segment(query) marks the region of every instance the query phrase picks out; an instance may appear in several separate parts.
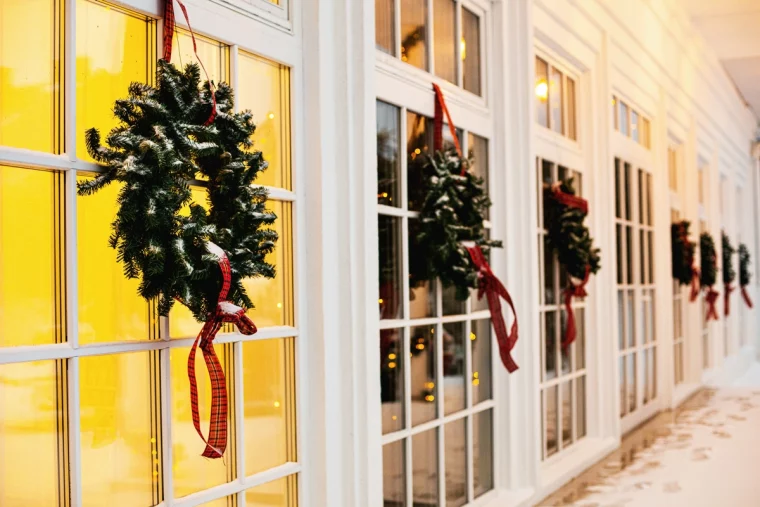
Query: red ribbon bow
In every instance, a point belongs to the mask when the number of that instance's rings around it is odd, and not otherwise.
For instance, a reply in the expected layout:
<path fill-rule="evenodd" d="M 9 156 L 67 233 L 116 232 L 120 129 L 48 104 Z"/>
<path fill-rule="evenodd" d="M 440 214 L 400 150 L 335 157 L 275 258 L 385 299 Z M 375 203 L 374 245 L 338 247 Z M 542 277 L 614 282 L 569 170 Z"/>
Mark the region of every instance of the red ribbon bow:
<path fill-rule="evenodd" d="M 580 284 L 574 285 L 571 280 L 570 285 L 564 291 L 565 306 L 567 313 L 567 325 L 563 342 L 561 347 L 565 348 L 574 342 L 577 336 L 577 328 L 574 313 L 572 306 L 572 297 L 585 298 L 587 295 L 585 288 L 588 282 L 590 275 L 590 267 L 587 264 L 584 277 Z"/>
<path fill-rule="evenodd" d="M 195 429 L 206 445 L 202 456 L 210 458 L 220 458 L 224 454 L 227 443 L 227 418 L 228 404 L 225 374 L 213 346 L 213 340 L 224 323 L 234 323 L 242 334 L 251 335 L 257 332 L 256 326 L 245 314 L 245 309 L 226 300 L 231 285 L 231 270 L 229 261 L 224 251 L 213 243 L 207 243 L 207 250 L 217 256 L 223 279 L 223 283 L 215 312 L 210 314 L 201 331 L 194 342 L 188 358 L 188 375 L 190 383 L 192 418 Z M 198 390 L 195 372 L 195 363 L 196 351 L 199 344 L 207 367 L 211 384 L 211 411 L 208 438 L 204 437 L 200 424 Z"/>
<path fill-rule="evenodd" d="M 700 289 L 700 272 L 698 268 L 692 266 L 692 274 L 691 285 L 690 302 L 694 302 L 698 297 Z"/>
<path fill-rule="evenodd" d="M 718 320 L 719 316 L 716 307 L 716 302 L 720 294 L 711 287 L 708 287 L 706 294 L 706 301 L 708 305 L 708 310 L 706 316 L 706 321 L 714 320 Z"/>
<path fill-rule="evenodd" d="M 741 291 L 742 297 L 748 307 L 748 308 L 752 309 L 753 307 L 753 303 L 751 299 L 747 290 L 746 285 L 742 285 L 744 286 L 741 286 Z"/>
<path fill-rule="evenodd" d="M 561 183 L 557 182 L 552 184 L 550 188 L 552 198 L 559 203 L 571 208 L 579 209 L 584 215 L 588 215 L 588 201 L 578 196 L 561 191 Z"/>
<path fill-rule="evenodd" d="M 474 264 L 479 271 L 478 301 L 485 295 L 487 299 L 491 318 L 495 332 L 500 355 L 503 364 L 510 374 L 519 368 L 510 354 L 518 339 L 518 324 L 516 311 L 511 297 L 502 283 L 493 273 L 480 247 L 476 245 L 466 247 Z M 505 299 L 514 314 L 514 321 L 511 328 L 511 332 L 507 334 L 506 326 L 501 309 L 500 297 Z"/>
<path fill-rule="evenodd" d="M 729 317 L 730 313 L 730 297 L 731 293 L 736 289 L 729 284 L 724 285 L 724 315 Z"/>

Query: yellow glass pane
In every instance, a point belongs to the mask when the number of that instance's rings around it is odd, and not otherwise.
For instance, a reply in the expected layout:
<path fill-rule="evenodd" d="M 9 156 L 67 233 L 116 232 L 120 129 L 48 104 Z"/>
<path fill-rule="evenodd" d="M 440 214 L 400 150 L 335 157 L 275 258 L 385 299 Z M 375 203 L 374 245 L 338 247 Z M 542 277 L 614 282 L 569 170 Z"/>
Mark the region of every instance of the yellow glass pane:
<path fill-rule="evenodd" d="M 181 69 L 189 63 L 199 63 L 199 58 L 208 73 L 210 80 L 217 84 L 228 81 L 229 57 L 229 49 L 227 45 L 206 37 L 195 35 L 198 57 L 196 57 L 193 48 L 193 42 L 189 32 L 179 28 L 174 35 L 172 50 L 171 62 Z M 206 81 L 206 76 L 201 69 L 201 82 Z M 179 8 L 176 14 L 182 16 Z"/>
<path fill-rule="evenodd" d="M 243 375 L 246 475 L 250 475 L 270 469 L 290 461 L 297 462 L 296 447 L 296 436 L 295 359 L 295 344 L 293 338 L 243 342 Z"/>
<path fill-rule="evenodd" d="M 57 38 L 60 32 L 55 29 L 58 16 L 54 0 L 0 0 L 0 145 L 49 152 L 57 151 L 54 140 L 56 130 L 54 112 L 59 96 L 57 49 Z"/>
<path fill-rule="evenodd" d="M 123 272 L 123 265 L 117 262 L 117 252 L 109 246 L 110 227 L 117 209 L 116 200 L 120 186 L 114 183 L 95 194 L 77 198 L 77 229 L 79 298 L 78 302 L 79 330 L 80 344 L 149 339 L 149 304 L 138 294 L 139 280 L 126 278 Z"/>
<path fill-rule="evenodd" d="M 237 86 L 235 90 L 238 110 L 252 110 L 256 131 L 252 137 L 255 149 L 262 152 L 265 160 L 269 162 L 269 167 L 258 176 L 255 184 L 291 189 L 290 164 L 290 144 L 289 69 L 284 66 L 240 51 L 238 61 L 239 69 Z"/>
<path fill-rule="evenodd" d="M 154 484 L 160 480 L 160 445 L 152 432 L 152 420 L 151 407 L 155 400 L 151 395 L 151 355 L 151 351 L 125 354 L 87 357 L 80 358 L 82 501 L 83 507 L 99 507 L 103 506 L 124 507 L 156 505 L 160 499 L 154 498 Z"/>
<path fill-rule="evenodd" d="M 173 348 L 170 353 L 171 371 L 171 396 L 172 404 L 171 417 L 172 427 L 174 495 L 180 497 L 234 480 L 234 461 L 231 457 L 230 449 L 234 443 L 234 433 L 232 429 L 231 410 L 228 410 L 228 449 L 223 459 L 209 459 L 201 456 L 205 445 L 193 426 L 187 365 L 190 348 Z M 211 387 L 208 374 L 202 354 L 199 349 L 196 356 L 196 376 L 198 385 L 201 426 L 204 432 L 208 431 L 209 423 Z M 215 349 L 230 384 L 231 369 L 228 364 L 233 357 L 225 350 L 230 346 L 216 345 Z M 233 398 L 230 392 L 229 403 L 232 404 Z"/>
<path fill-rule="evenodd" d="M 62 340 L 63 325 L 61 308 L 63 255 L 61 250 L 63 243 L 63 176 L 59 173 L 0 166 L 0 346 L 38 345 L 54 343 Z"/>
<path fill-rule="evenodd" d="M 260 485 L 250 489 L 245 492 L 246 507 L 297 507 L 297 479 L 295 475 Z"/>
<path fill-rule="evenodd" d="M 146 82 L 150 79 L 149 68 L 154 59 L 149 36 L 149 23 L 145 17 L 130 14 L 118 9 L 90 0 L 76 0 L 77 96 L 77 156 L 82 159 L 92 160 L 86 152 L 85 131 L 93 126 L 100 130 L 102 138 L 118 123 L 113 114 L 114 101 L 128 96 L 128 87 L 131 82 Z"/>
<path fill-rule="evenodd" d="M 276 276 L 272 279 L 262 277 L 246 279 L 242 283 L 255 307 L 247 312 L 258 328 L 271 326 L 290 325 L 294 324 L 292 265 L 292 204 L 275 201 L 269 201 L 268 206 L 278 217 L 273 226 L 279 236 L 274 252 L 266 257 L 267 262 L 274 264 L 276 269 Z"/>
<path fill-rule="evenodd" d="M 57 398 L 56 363 L 52 361 L 0 365 L 0 459 L 0 506 L 46 507 L 60 505 L 57 448 L 64 440 L 64 435 L 58 433 L 63 414 L 59 412 L 60 402 Z"/>
<path fill-rule="evenodd" d="M 235 501 L 235 497 L 231 495 L 226 497 L 217 499 L 212 501 L 201 504 L 204 507 L 232 507 L 236 505 Z"/>

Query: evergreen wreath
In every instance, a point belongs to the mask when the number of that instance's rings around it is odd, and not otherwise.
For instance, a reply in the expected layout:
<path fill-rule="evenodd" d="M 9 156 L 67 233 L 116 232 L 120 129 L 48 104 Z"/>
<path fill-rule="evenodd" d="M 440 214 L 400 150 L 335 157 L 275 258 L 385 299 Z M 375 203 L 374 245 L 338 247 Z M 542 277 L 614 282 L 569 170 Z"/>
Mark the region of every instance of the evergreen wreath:
<path fill-rule="evenodd" d="M 714 241 L 711 235 L 707 232 L 703 232 L 700 236 L 700 283 L 701 287 L 710 287 L 716 283 L 717 279 L 717 255 Z"/>
<path fill-rule="evenodd" d="M 749 269 L 750 265 L 751 257 L 748 249 L 744 243 L 740 243 L 738 248 L 739 258 L 739 272 L 740 286 L 744 287 L 749 285 L 751 281 L 751 274 Z"/>
<path fill-rule="evenodd" d="M 564 266 L 570 276 L 582 280 L 586 278 L 587 270 L 591 274 L 596 274 L 600 268 L 600 249 L 593 246 L 593 241 L 588 228 L 584 223 L 588 211 L 566 203 L 557 198 L 557 191 L 572 196 L 576 196 L 572 178 L 559 182 L 557 186 L 551 186 L 545 185 L 544 192 L 545 227 L 547 228 L 547 241 L 550 248 L 557 253 L 559 263 Z"/>
<path fill-rule="evenodd" d="M 206 248 L 210 242 L 225 250 L 231 266 L 231 285 L 227 300 L 246 309 L 254 307 L 242 284 L 242 279 L 261 276 L 272 279 L 276 269 L 264 259 L 272 251 L 278 234 L 269 227 L 278 217 L 266 208 L 267 191 L 251 186 L 259 173 L 268 167 L 260 152 L 253 150 L 250 138 L 255 129 L 250 111 L 234 113 L 234 97 L 230 87 L 222 83 L 214 93 L 209 82 L 202 84 L 198 64 L 188 64 L 183 71 L 163 59 L 158 61 L 157 86 L 140 83 L 130 84 L 128 98 L 116 101 L 113 112 L 121 123 L 109 132 L 103 147 L 98 129 L 87 130 L 86 138 L 88 152 L 104 169 L 96 178 L 78 184 L 79 195 L 90 195 L 113 182 L 122 183 L 117 200 L 119 208 L 112 224 L 111 247 L 117 250 L 117 259 L 123 263 L 125 277 L 140 278 L 139 294 L 147 300 L 158 298 L 159 315 L 167 316 L 175 300 L 188 307 L 200 323 L 217 307 L 222 280 L 217 257 Z M 209 210 L 191 201 L 190 179 L 206 179 Z M 212 92 L 216 100 L 216 117 L 212 123 L 206 124 L 213 105 Z"/>
<path fill-rule="evenodd" d="M 692 280 L 696 243 L 689 240 L 689 234 L 690 222 L 685 220 L 671 224 L 671 231 L 672 253 L 672 277 L 678 281 L 680 285 L 689 285 Z"/>
<path fill-rule="evenodd" d="M 729 285 L 736 279 L 736 272 L 733 265 L 733 256 L 736 252 L 736 250 L 731 243 L 730 239 L 724 231 L 722 234 L 722 259 L 723 265 L 722 276 L 724 285 Z"/>

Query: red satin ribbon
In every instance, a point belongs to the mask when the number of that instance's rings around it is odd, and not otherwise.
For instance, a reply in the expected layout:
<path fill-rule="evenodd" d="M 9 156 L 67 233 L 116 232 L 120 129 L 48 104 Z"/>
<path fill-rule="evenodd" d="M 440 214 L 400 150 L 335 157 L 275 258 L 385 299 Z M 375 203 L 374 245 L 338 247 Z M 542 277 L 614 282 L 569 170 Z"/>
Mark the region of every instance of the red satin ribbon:
<path fill-rule="evenodd" d="M 224 323 L 234 323 L 242 334 L 251 335 L 257 332 L 256 326 L 245 314 L 245 309 L 226 301 L 231 282 L 231 270 L 229 261 L 223 250 L 215 245 L 208 243 L 208 250 L 217 256 L 224 280 L 215 312 L 210 314 L 201 331 L 194 342 L 189 355 L 187 368 L 190 385 L 192 417 L 195 429 L 206 445 L 202 456 L 210 458 L 219 458 L 223 456 L 227 443 L 227 417 L 228 405 L 225 374 L 213 346 L 213 340 Z M 207 439 L 203 434 L 200 423 L 198 392 L 195 370 L 195 359 L 198 346 L 200 346 L 209 374 L 211 386 L 211 405 L 209 430 Z"/>
<path fill-rule="evenodd" d="M 445 114 L 457 154 L 461 157 L 462 151 L 453 121 L 446 105 L 443 94 L 439 86 L 434 83 L 433 87 L 436 99 L 435 104 L 434 127 L 434 150 L 438 151 L 443 148 L 443 116 Z M 465 167 L 463 164 L 462 175 L 465 171 Z"/>
<path fill-rule="evenodd" d="M 586 266 L 585 274 L 583 279 L 580 284 L 574 285 L 570 281 L 570 286 L 564 290 L 564 299 L 567 316 L 567 325 L 563 342 L 561 347 L 565 348 L 574 342 L 577 336 L 577 329 L 576 322 L 572 305 L 572 297 L 585 298 L 587 295 L 585 288 L 588 282 L 590 275 L 590 266 Z"/>
<path fill-rule="evenodd" d="M 561 189 L 560 183 L 555 183 L 550 187 L 551 191 L 550 196 L 556 201 L 563 205 L 581 210 L 584 215 L 588 215 L 588 201 L 578 196 L 563 192 Z"/>
<path fill-rule="evenodd" d="M 720 294 L 711 287 L 709 287 L 706 292 L 706 301 L 708 305 L 708 310 L 706 316 L 706 321 L 714 320 L 718 320 L 719 317 L 716 306 L 716 302 Z"/>
<path fill-rule="evenodd" d="M 164 52 L 163 59 L 170 63 L 173 43 L 173 35 L 175 28 L 174 0 L 165 0 L 165 5 L 163 35 L 163 48 Z M 212 104 L 212 108 L 209 117 L 204 124 L 206 126 L 212 124 L 216 117 L 217 111 L 217 104 L 214 91 L 214 87 L 202 61 L 198 55 L 196 39 L 190 23 L 186 7 L 181 0 L 176 0 L 182 11 L 192 38 L 194 53 L 210 85 Z"/>
<path fill-rule="evenodd" d="M 476 245 L 466 248 L 474 264 L 479 271 L 478 301 L 485 295 L 488 301 L 491 319 L 495 332 L 500 355 L 503 364 L 510 374 L 519 368 L 510 354 L 518 339 L 518 327 L 517 314 L 511 296 L 501 282 L 493 273 L 480 247 Z M 510 333 L 508 335 L 501 307 L 500 298 L 504 298 L 513 312 L 514 318 Z"/>
<path fill-rule="evenodd" d="M 752 309 L 753 307 L 753 303 L 746 288 L 746 286 L 742 286 L 741 289 L 741 294 L 743 299 L 748 307 L 748 308 Z"/>
<path fill-rule="evenodd" d="M 690 302 L 696 301 L 699 295 L 700 289 L 700 272 L 698 268 L 692 266 L 692 276 L 691 285 Z"/>
<path fill-rule="evenodd" d="M 724 285 L 724 315 L 729 317 L 730 313 L 730 297 L 731 293 L 736 289 L 730 285 Z"/>

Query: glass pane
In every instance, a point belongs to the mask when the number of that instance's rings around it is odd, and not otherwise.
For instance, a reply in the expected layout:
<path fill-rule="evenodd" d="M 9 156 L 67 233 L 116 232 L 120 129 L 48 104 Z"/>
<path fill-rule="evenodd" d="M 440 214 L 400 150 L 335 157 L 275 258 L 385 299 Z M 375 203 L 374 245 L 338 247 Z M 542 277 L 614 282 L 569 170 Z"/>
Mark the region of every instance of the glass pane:
<path fill-rule="evenodd" d="M 465 419 L 460 419 L 444 425 L 445 461 L 446 503 L 447 507 L 460 507 L 467 503 L 466 459 L 467 461 Z"/>
<path fill-rule="evenodd" d="M 623 101 L 619 101 L 620 113 L 619 111 L 620 131 L 622 135 L 629 136 L 629 128 L 628 107 Z"/>
<path fill-rule="evenodd" d="M 243 409 L 245 440 L 245 473 L 249 476 L 275 467 L 284 463 L 297 461 L 296 446 L 295 340 L 290 338 L 246 342 L 242 344 L 243 390 Z"/>
<path fill-rule="evenodd" d="M 436 280 L 422 282 L 410 278 L 410 291 L 409 295 L 410 305 L 410 318 L 415 319 L 435 316 L 436 308 Z M 418 250 L 416 246 L 415 239 L 418 233 L 418 221 L 414 219 L 409 219 L 409 254 L 410 272 L 419 272 L 425 269 L 424 263 L 428 260 L 422 256 L 418 255 Z"/>
<path fill-rule="evenodd" d="M 401 318 L 403 314 L 402 296 L 401 253 L 401 218 L 379 215 L 378 220 L 379 244 L 379 284 L 380 290 L 378 302 L 381 319 L 392 319 Z"/>
<path fill-rule="evenodd" d="M 564 133 L 564 128 L 562 116 L 563 99 L 562 98 L 563 75 L 560 71 L 553 67 L 551 69 L 551 75 L 549 83 L 549 102 L 551 114 L 551 129 L 556 132 L 560 133 Z"/>
<path fill-rule="evenodd" d="M 229 449 L 225 454 L 224 459 L 208 459 L 201 456 L 205 445 L 197 433 L 193 425 L 190 397 L 190 388 L 187 371 L 188 357 L 190 348 L 171 348 L 170 354 L 171 386 L 171 416 L 174 493 L 177 498 L 234 480 L 234 463 L 231 459 Z M 205 362 L 199 350 L 195 357 L 199 402 L 199 412 L 201 416 L 201 426 L 205 431 L 208 427 L 211 404 L 211 388 Z M 228 387 L 228 394 L 232 392 L 229 388 L 231 376 L 231 355 L 227 353 L 228 346 L 216 345 L 215 350 L 226 376 Z M 233 396 L 228 396 L 228 427 L 232 429 L 233 420 L 231 419 Z M 235 434 L 231 430 L 228 434 L 228 448 L 235 443 L 229 438 Z"/>
<path fill-rule="evenodd" d="M 651 226 L 653 225 L 652 204 L 652 176 L 650 173 L 646 173 L 646 195 L 647 219 L 646 223 Z"/>
<path fill-rule="evenodd" d="M 438 505 L 438 428 L 429 430 L 412 436 L 412 471 L 413 505 Z"/>
<path fill-rule="evenodd" d="M 627 408 L 628 404 L 627 399 L 627 380 L 626 365 L 625 356 L 619 358 L 619 372 L 620 400 L 620 416 L 623 417 L 627 412 Z"/>
<path fill-rule="evenodd" d="M 153 380 L 158 374 L 156 367 L 157 353 L 141 352 L 125 354 L 85 357 L 80 360 L 82 495 L 82 505 L 86 507 L 99 507 L 106 505 L 117 507 L 131 507 L 137 505 L 155 505 L 154 488 L 161 480 L 160 446 L 153 423 L 158 421 L 159 415 L 155 408 L 158 402 Z"/>
<path fill-rule="evenodd" d="M 545 390 L 545 408 L 546 426 L 545 430 L 546 452 L 546 458 L 558 452 L 558 430 L 559 426 L 558 413 L 558 386 L 555 385 Z"/>
<path fill-rule="evenodd" d="M 656 348 L 652 347 L 648 352 L 650 356 L 649 365 L 649 369 L 648 374 L 650 390 L 650 399 L 656 399 L 657 395 L 657 363 Z"/>
<path fill-rule="evenodd" d="M 434 67 L 436 75 L 448 81 L 456 84 L 456 60 L 457 56 L 456 31 L 456 4 L 454 0 L 433 0 L 433 11 L 434 25 L 433 29 L 434 39 Z"/>
<path fill-rule="evenodd" d="M 287 67 L 252 54 L 240 51 L 238 55 L 238 84 L 235 90 L 238 110 L 250 110 L 253 114 L 253 120 L 256 126 L 255 132 L 251 138 L 254 144 L 252 149 L 261 151 L 269 167 L 257 176 L 256 184 L 291 189 L 290 143 L 290 73 Z"/>
<path fill-rule="evenodd" d="M 411 329 L 410 343 L 411 347 L 411 392 L 412 414 L 412 425 L 417 425 L 436 418 L 437 397 L 436 380 L 436 341 L 435 326 L 419 326 Z"/>
<path fill-rule="evenodd" d="M 564 338 L 567 327 L 567 311 L 563 308 L 560 312 L 560 320 L 561 318 L 560 330 L 561 334 L 560 339 L 561 372 L 563 376 L 571 372 L 571 359 L 572 347 L 562 347 L 561 344 Z"/>
<path fill-rule="evenodd" d="M 375 22 L 376 48 L 395 57 L 395 31 L 394 0 L 375 0 Z"/>
<path fill-rule="evenodd" d="M 401 3 L 401 60 L 426 71 L 427 68 L 426 25 L 427 13 L 427 0 L 408 0 Z"/>
<path fill-rule="evenodd" d="M 464 7 L 462 10 L 462 25 L 461 58 L 463 62 L 463 85 L 464 89 L 478 95 L 481 95 L 480 68 L 480 34 L 479 17 Z"/>
<path fill-rule="evenodd" d="M 384 445 L 383 448 L 383 491 L 384 507 L 406 507 L 406 501 L 405 445 L 403 440 Z"/>
<path fill-rule="evenodd" d="M 470 156 L 473 156 L 472 172 L 484 180 L 484 188 L 487 195 L 489 194 L 489 173 L 488 140 L 468 132 L 468 143 Z M 486 210 L 485 219 L 489 218 L 488 210 Z"/>
<path fill-rule="evenodd" d="M 547 305 L 552 305 L 557 303 L 556 282 L 557 275 L 556 273 L 557 259 L 556 254 L 550 246 L 549 241 L 547 236 L 544 236 L 543 242 L 544 258 L 543 268 L 544 288 L 544 303 Z"/>
<path fill-rule="evenodd" d="M 403 329 L 388 329 L 380 331 L 381 375 L 381 404 L 383 434 L 399 430 L 405 426 L 404 389 L 404 362 L 405 354 L 403 350 Z"/>
<path fill-rule="evenodd" d="M 0 4 L 0 110 L 2 114 L 0 125 L 0 145 L 46 152 L 58 152 L 56 136 L 58 129 L 54 122 L 62 120 L 53 116 L 63 86 L 59 81 L 60 65 L 58 53 L 59 45 L 53 29 L 58 15 L 55 0 L 3 0 Z"/>
<path fill-rule="evenodd" d="M 220 498 L 201 504 L 201 507 L 228 507 L 233 504 L 234 498 L 233 496 L 229 496 Z"/>
<path fill-rule="evenodd" d="M 625 226 L 626 240 L 626 277 L 627 275 L 626 281 L 630 284 L 635 283 L 633 272 L 633 270 L 635 259 L 633 255 L 634 250 L 633 239 L 633 226 Z"/>
<path fill-rule="evenodd" d="M 647 234 L 648 239 L 647 243 L 648 249 L 648 283 L 653 285 L 654 281 L 654 263 L 655 261 L 653 253 L 653 231 L 649 230 Z"/>
<path fill-rule="evenodd" d="M 297 507 L 298 501 L 297 497 L 298 485 L 297 475 L 293 475 L 288 477 L 260 485 L 250 489 L 245 492 L 245 507 Z M 229 505 L 238 505 L 233 503 Z"/>
<path fill-rule="evenodd" d="M 647 249 L 646 240 L 647 239 L 646 232 L 642 228 L 639 232 L 639 270 L 640 268 L 639 279 L 641 284 L 645 284 L 647 277 L 646 268 L 647 264 L 646 259 L 646 253 Z"/>
<path fill-rule="evenodd" d="M 144 16 L 130 14 L 115 8 L 88 0 L 76 0 L 76 49 L 77 53 L 76 82 L 77 156 L 81 159 L 92 161 L 86 149 L 85 131 L 93 127 L 98 128 L 103 139 L 118 122 L 113 113 L 114 101 L 128 97 L 128 86 L 133 82 L 147 83 L 153 78 L 148 72 L 154 61 L 153 50 L 149 36 L 149 24 Z"/>
<path fill-rule="evenodd" d="M 648 350 L 641 351 L 641 359 L 642 365 L 641 365 L 644 383 L 643 396 L 643 404 L 646 404 L 650 401 L 649 396 L 649 380 L 648 375 L 649 367 L 648 363 L 649 357 Z"/>
<path fill-rule="evenodd" d="M 622 178 L 621 169 L 622 171 L 620 158 L 615 158 L 615 191 L 616 213 L 616 218 L 622 218 L 622 211 L 621 186 L 621 180 Z"/>
<path fill-rule="evenodd" d="M 400 111 L 397 107 L 378 101 L 376 109 L 377 113 L 377 167 L 378 189 L 378 204 L 401 207 L 400 190 L 400 161 L 399 157 Z"/>
<path fill-rule="evenodd" d="M 624 219 L 631 221 L 633 220 L 631 209 L 631 165 L 626 162 L 623 164 L 624 170 L 624 176 L 622 190 L 624 194 L 624 212 L 625 210 Z"/>
<path fill-rule="evenodd" d="M 631 412 L 635 411 L 637 406 L 637 385 L 636 362 L 636 353 L 631 353 L 628 357 L 626 370 L 627 374 L 628 394 L 628 411 Z"/>
<path fill-rule="evenodd" d="M 627 296 L 627 313 L 628 317 L 627 322 L 628 347 L 632 347 L 636 345 L 636 340 L 634 324 L 635 319 L 634 306 L 634 291 L 629 289 Z"/>
<path fill-rule="evenodd" d="M 493 467 L 493 410 L 487 410 L 473 415 L 473 464 L 474 494 L 475 498 L 494 488 Z"/>
<path fill-rule="evenodd" d="M 631 109 L 630 113 L 631 125 L 631 137 L 634 141 L 639 142 L 639 115 L 635 110 Z"/>
<path fill-rule="evenodd" d="M 618 290 L 617 294 L 618 300 L 618 342 L 619 350 L 623 350 L 625 347 L 625 314 L 624 295 L 625 291 Z"/>
<path fill-rule="evenodd" d="M 464 315 L 466 312 L 466 301 L 463 301 L 456 298 L 456 290 L 454 286 L 442 288 L 442 308 L 444 316 L 455 315 Z"/>
<path fill-rule="evenodd" d="M 644 207 L 645 198 L 644 191 L 645 193 L 644 184 L 644 173 L 640 168 L 637 172 L 638 196 L 639 211 L 638 218 L 638 223 L 644 224 L 645 222 L 646 211 Z"/>
<path fill-rule="evenodd" d="M 563 448 L 568 446 L 572 441 L 572 406 L 573 402 L 572 397 L 572 381 L 568 381 L 561 384 L 562 414 L 562 434 Z"/>
<path fill-rule="evenodd" d="M 182 68 L 189 63 L 198 63 L 199 58 L 203 64 L 211 79 L 214 83 L 227 82 L 229 65 L 229 48 L 221 42 L 195 34 L 198 57 L 196 58 L 193 48 L 193 42 L 189 32 L 183 29 L 178 28 L 175 32 L 172 49 L 171 62 Z M 201 71 L 202 80 L 206 79 L 205 74 Z"/>
<path fill-rule="evenodd" d="M 575 314 L 577 334 L 576 339 L 573 343 L 575 350 L 574 355 L 575 367 L 575 371 L 581 370 L 585 368 L 586 340 L 585 315 L 585 310 L 582 308 L 578 308 L 574 310 Z"/>
<path fill-rule="evenodd" d="M 59 445 L 64 443 L 67 435 L 59 433 L 66 415 L 61 408 L 61 400 L 57 395 L 61 386 L 56 380 L 61 366 L 52 360 L 35 362 L 0 365 L 0 449 L 0 506 L 44 506 L 65 505 L 69 501 L 60 496 L 62 478 L 59 474 L 57 450 Z"/>
<path fill-rule="evenodd" d="M 616 224 L 616 249 L 617 271 L 617 284 L 623 284 L 626 282 L 625 277 L 624 262 L 625 250 L 624 245 L 625 239 L 622 233 L 623 226 L 620 224 Z"/>
<path fill-rule="evenodd" d="M 423 175 L 420 162 L 417 157 L 432 150 L 433 144 L 433 127 L 432 120 L 423 116 L 411 112 L 407 112 L 407 179 L 408 209 L 418 211 L 421 207 L 424 196 L 422 192 L 424 187 Z"/>
<path fill-rule="evenodd" d="M 41 345 L 54 343 L 63 340 L 63 317 L 57 309 L 64 294 L 62 269 L 63 265 L 63 175 L 58 173 L 0 166 L 0 346 Z M 19 210 L 35 210 L 31 214 Z"/>
<path fill-rule="evenodd" d="M 651 148 L 651 132 L 650 121 L 645 118 L 641 118 L 640 124 L 641 126 L 641 137 L 642 145 L 647 148 Z"/>
<path fill-rule="evenodd" d="M 138 294 L 139 280 L 126 278 L 123 272 L 123 265 L 117 261 L 117 252 L 108 245 L 111 232 L 111 225 L 117 210 L 117 197 L 121 185 L 113 184 L 92 195 L 77 197 L 78 284 L 79 342 L 83 344 L 119 341 L 144 340 L 157 337 L 150 335 L 149 324 L 150 305 Z M 80 177 L 77 181 L 84 181 L 89 178 Z"/>
<path fill-rule="evenodd" d="M 470 336 L 472 364 L 472 383 L 473 405 L 492 398 L 492 381 L 491 360 L 492 354 L 491 321 L 485 320 L 472 321 L 472 330 Z"/>
<path fill-rule="evenodd" d="M 618 98 L 613 95 L 612 99 L 613 113 L 613 120 L 614 128 L 615 130 L 619 130 L 619 119 L 618 108 L 617 99 Z"/>
<path fill-rule="evenodd" d="M 443 324 L 443 372 L 445 385 L 444 390 L 444 416 L 465 408 L 465 326 L 463 322 Z"/>
<path fill-rule="evenodd" d="M 549 380 L 557 376 L 557 335 L 558 331 L 556 322 L 557 316 L 557 311 L 549 311 L 545 313 L 545 371 L 545 379 Z"/>
<path fill-rule="evenodd" d="M 577 140 L 576 123 L 576 100 L 575 81 L 567 76 L 566 79 L 566 84 L 567 112 L 566 116 L 567 126 L 567 135 L 570 139 Z"/>
<path fill-rule="evenodd" d="M 536 100 L 535 104 L 536 112 L 536 119 L 539 125 L 545 127 L 549 127 L 549 106 L 548 99 L 549 95 L 548 74 L 548 64 L 540 58 L 536 57 L 535 64 L 536 69 L 535 84 L 535 92 Z"/>
<path fill-rule="evenodd" d="M 577 378 L 575 382 L 576 390 L 576 434 L 578 440 L 586 435 L 586 376 L 582 376 Z"/>

